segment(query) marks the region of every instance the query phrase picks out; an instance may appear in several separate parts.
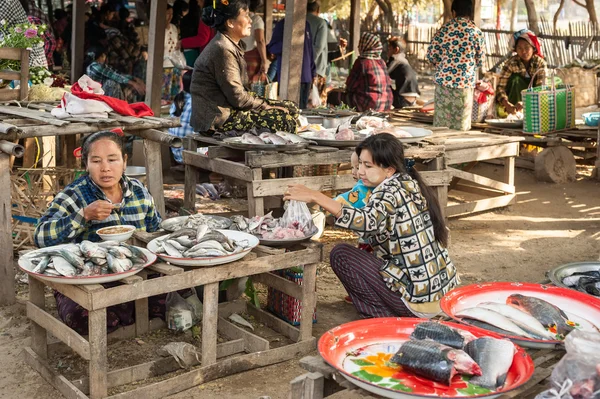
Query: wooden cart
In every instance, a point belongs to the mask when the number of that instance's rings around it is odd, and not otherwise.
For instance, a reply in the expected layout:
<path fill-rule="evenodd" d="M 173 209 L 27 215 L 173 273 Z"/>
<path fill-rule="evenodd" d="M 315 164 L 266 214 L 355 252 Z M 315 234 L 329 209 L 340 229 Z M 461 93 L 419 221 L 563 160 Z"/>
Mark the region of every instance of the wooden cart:
<path fill-rule="evenodd" d="M 32 321 L 32 346 L 24 350 L 26 362 L 67 398 L 103 398 L 108 396 L 108 389 L 142 380 L 180 369 L 174 359 L 166 358 L 118 370 L 108 372 L 106 312 L 109 306 L 135 301 L 136 319 L 134 337 L 148 332 L 148 297 L 202 285 L 204 286 L 202 333 L 201 365 L 174 377 L 129 391 L 110 396 L 112 398 L 161 398 L 217 378 L 292 359 L 315 350 L 315 339 L 312 335 L 312 317 L 316 302 L 316 264 L 322 261 L 322 246 L 318 244 L 303 244 L 288 250 L 259 246 L 239 261 L 213 267 L 183 268 L 158 262 L 133 276 L 120 280 L 121 285 L 106 289 L 101 285 L 69 285 L 44 282 L 30 276 L 30 299 L 27 305 L 27 315 Z M 219 281 L 248 276 L 254 276 L 255 281 L 269 285 L 301 301 L 301 322 L 298 328 L 246 302 L 218 304 Z M 89 316 L 89 337 L 85 338 L 45 311 L 44 286 L 55 289 L 87 309 Z M 52 334 L 90 363 L 88 378 L 70 381 L 50 368 L 46 360 L 48 356 L 47 332 Z M 296 343 L 271 350 L 268 341 L 230 323 L 227 318 L 231 313 L 246 311 L 268 327 L 288 337 Z M 288 268 L 295 265 L 303 266 L 303 281 L 301 286 L 269 272 Z M 140 241 L 146 242 L 158 234 L 135 234 Z M 226 336 L 231 341 L 217 344 L 217 333 Z M 160 273 L 161 277 L 146 279 L 149 271 Z"/>

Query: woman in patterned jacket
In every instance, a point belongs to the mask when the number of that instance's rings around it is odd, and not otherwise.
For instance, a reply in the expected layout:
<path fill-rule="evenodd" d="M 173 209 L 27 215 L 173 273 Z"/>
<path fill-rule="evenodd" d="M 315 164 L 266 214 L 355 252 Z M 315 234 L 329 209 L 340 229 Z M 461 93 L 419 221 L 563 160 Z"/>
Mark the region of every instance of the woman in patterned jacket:
<path fill-rule="evenodd" d="M 285 200 L 296 200 L 317 204 L 335 216 L 335 226 L 350 229 L 369 242 L 375 253 L 369 253 L 347 244 L 336 245 L 331 252 L 330 261 L 332 268 L 348 292 L 361 317 L 383 317 L 406 316 L 432 317 L 439 312 L 439 299 L 459 283 L 457 271 L 449 257 L 447 249 L 448 233 L 439 204 L 431 189 L 425 184 L 419 174 L 404 157 L 402 143 L 392 135 L 384 133 L 366 138 L 356 149 L 359 160 L 359 177 L 366 185 L 375 186 L 366 206 L 361 209 L 346 206 L 317 191 L 298 185 L 290 186 L 284 196 Z"/>

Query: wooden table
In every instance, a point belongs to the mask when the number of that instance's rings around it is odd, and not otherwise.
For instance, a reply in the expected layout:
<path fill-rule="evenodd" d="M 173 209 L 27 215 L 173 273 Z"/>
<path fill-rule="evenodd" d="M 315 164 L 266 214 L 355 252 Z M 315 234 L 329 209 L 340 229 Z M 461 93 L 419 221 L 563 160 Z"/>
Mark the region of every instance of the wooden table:
<path fill-rule="evenodd" d="M 192 211 L 195 207 L 197 175 L 198 168 L 214 172 L 246 182 L 249 216 L 265 215 L 265 197 L 283 195 L 289 184 L 303 184 L 312 189 L 323 191 L 333 190 L 339 191 L 351 189 L 356 183 L 351 174 L 270 179 L 263 180 L 263 171 L 267 169 L 307 165 L 330 165 L 350 162 L 350 158 L 354 148 L 341 149 L 321 146 L 310 146 L 305 150 L 285 152 L 262 151 L 240 151 L 223 147 L 221 142 L 215 139 L 197 135 L 188 137 L 183 154 L 183 160 L 186 167 L 185 193 L 184 206 Z M 426 163 L 425 170 L 422 175 L 429 185 L 436 190 L 440 203 L 445 204 L 450 175 L 445 169 L 444 158 L 444 146 L 427 144 L 426 146 L 412 145 L 405 148 L 405 156 Z M 208 147 L 207 155 L 196 152 L 198 145 Z"/>
<path fill-rule="evenodd" d="M 318 356 L 308 356 L 300 360 L 300 366 L 308 372 L 290 381 L 290 399 L 321 399 L 327 397 L 333 399 L 351 399 L 365 397 L 381 398 L 381 397 L 359 388 L 350 382 L 335 369 L 324 362 L 322 358 Z M 535 372 L 529 381 L 521 387 L 500 396 L 499 399 L 533 399 L 542 391 L 551 388 L 550 377 L 555 366 L 565 353 L 563 349 L 528 349 L 527 351 L 532 358 L 535 366 Z"/>
<path fill-rule="evenodd" d="M 26 362 L 67 398 L 107 398 L 109 388 L 131 383 L 180 369 L 174 359 L 166 358 L 118 370 L 108 372 L 106 314 L 108 306 L 135 301 L 136 319 L 133 337 L 149 332 L 147 297 L 204 285 L 201 366 L 169 379 L 111 396 L 111 398 L 161 398 L 217 378 L 284 361 L 307 354 L 315 349 L 315 339 L 312 335 L 313 311 L 316 305 L 316 264 L 322 261 L 322 245 L 313 243 L 297 246 L 289 251 L 259 246 L 241 260 L 213 267 L 183 268 L 159 262 L 131 277 L 120 280 L 121 285 L 107 289 L 100 285 L 68 285 L 45 282 L 29 276 L 30 298 L 27 304 L 27 314 L 32 322 L 32 346 L 24 350 Z M 302 301 L 301 322 L 298 328 L 246 302 L 218 304 L 219 281 L 247 276 L 253 276 L 257 280 Z M 44 286 L 51 287 L 75 301 L 89 312 L 89 337 L 85 338 L 45 311 Z M 48 351 L 47 335 L 48 331 L 89 362 L 89 373 L 87 378 L 71 381 L 56 373 L 47 363 Z M 288 337 L 296 343 L 270 350 L 268 341 L 230 323 L 226 318 L 233 313 L 247 311 L 262 323 Z M 297 265 L 302 266 L 304 270 L 302 286 L 269 272 L 288 268 Z M 217 344 L 217 333 L 226 336 L 231 341 Z M 147 272 L 159 272 L 161 277 L 146 279 Z M 146 241 L 156 235 L 138 234 L 137 238 Z M 216 360 L 227 356 L 226 360 Z"/>

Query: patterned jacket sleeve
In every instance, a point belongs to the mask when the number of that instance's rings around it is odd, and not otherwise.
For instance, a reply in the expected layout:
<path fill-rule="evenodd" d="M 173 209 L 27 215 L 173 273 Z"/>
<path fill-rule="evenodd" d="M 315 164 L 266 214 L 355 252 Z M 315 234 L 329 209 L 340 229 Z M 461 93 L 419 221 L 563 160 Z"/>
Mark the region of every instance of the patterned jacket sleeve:
<path fill-rule="evenodd" d="M 429 62 L 434 66 L 441 62 L 440 46 L 441 42 L 442 32 L 443 27 L 437 31 L 430 44 L 428 48 L 426 57 Z"/>
<path fill-rule="evenodd" d="M 146 229 L 147 232 L 154 232 L 158 230 L 160 226 L 162 220 L 160 214 L 156 208 L 154 200 L 152 196 L 148 193 L 150 204 L 148 208 L 145 219 Z"/>
<path fill-rule="evenodd" d="M 395 193 L 387 187 L 382 187 L 382 190 L 374 190 L 368 203 L 363 209 L 357 209 L 343 205 L 340 216 L 335 221 L 336 226 L 349 229 L 354 231 L 362 237 L 386 233 L 388 226 L 394 226 L 397 203 L 397 199 Z"/>
<path fill-rule="evenodd" d="M 485 57 L 485 38 L 483 34 L 480 30 L 477 30 L 478 34 L 475 41 L 475 57 L 476 67 L 480 69 L 483 65 L 483 61 Z"/>
<path fill-rule="evenodd" d="M 37 247 L 41 248 L 70 242 L 85 231 L 87 223 L 83 215 L 83 208 L 78 205 L 76 199 L 62 191 L 55 198 L 46 212 L 39 220 L 34 233 L 34 240 Z"/>
<path fill-rule="evenodd" d="M 505 99 L 509 99 L 506 93 L 506 86 L 510 77 L 513 73 L 511 68 L 512 62 L 512 58 L 507 60 L 503 66 L 500 74 L 499 81 L 496 88 L 496 103 L 501 104 Z"/>

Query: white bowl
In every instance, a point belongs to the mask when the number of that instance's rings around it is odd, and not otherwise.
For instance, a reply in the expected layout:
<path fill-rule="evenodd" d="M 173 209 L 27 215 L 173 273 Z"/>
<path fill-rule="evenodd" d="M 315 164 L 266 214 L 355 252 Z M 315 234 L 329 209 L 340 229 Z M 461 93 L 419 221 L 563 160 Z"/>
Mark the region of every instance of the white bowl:
<path fill-rule="evenodd" d="M 115 226 L 111 226 L 105 227 L 97 231 L 97 233 L 103 241 L 112 241 L 123 242 L 129 239 L 133 234 L 137 227 L 133 225 L 117 225 Z M 109 230 L 114 229 L 128 230 L 124 232 L 112 233 L 109 232 L 105 233 L 100 233 L 103 231 Z"/>

